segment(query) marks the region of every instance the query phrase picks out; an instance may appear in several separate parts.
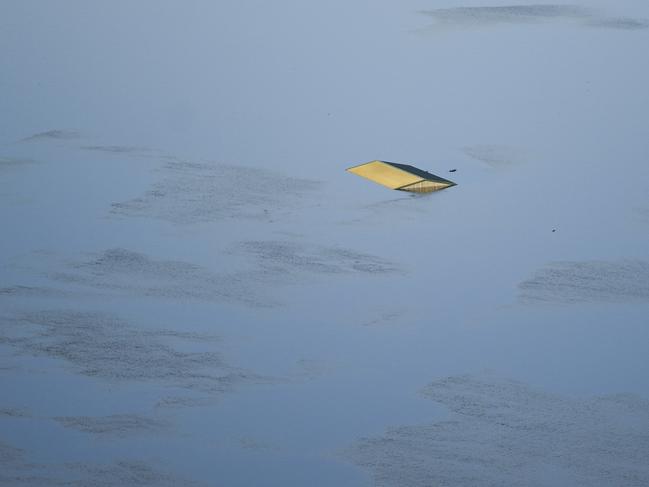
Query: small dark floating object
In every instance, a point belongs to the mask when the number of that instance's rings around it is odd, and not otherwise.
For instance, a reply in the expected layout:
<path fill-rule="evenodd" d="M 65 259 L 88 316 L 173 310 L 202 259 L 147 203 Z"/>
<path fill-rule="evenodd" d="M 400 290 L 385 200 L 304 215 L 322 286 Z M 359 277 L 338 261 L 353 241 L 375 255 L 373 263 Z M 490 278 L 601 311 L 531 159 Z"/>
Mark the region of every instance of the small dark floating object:
<path fill-rule="evenodd" d="M 450 169 L 449 172 L 455 172 L 458 170 L 456 169 Z"/>

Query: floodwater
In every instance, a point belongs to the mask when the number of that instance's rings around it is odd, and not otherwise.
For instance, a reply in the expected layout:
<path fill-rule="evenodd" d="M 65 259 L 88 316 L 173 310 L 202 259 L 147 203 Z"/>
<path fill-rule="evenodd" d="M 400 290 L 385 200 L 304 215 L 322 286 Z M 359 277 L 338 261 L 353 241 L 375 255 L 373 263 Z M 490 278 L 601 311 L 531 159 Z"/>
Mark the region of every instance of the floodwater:
<path fill-rule="evenodd" d="M 0 12 L 0 162 L 0 486 L 428 486 L 432 485 L 629 486 L 649 485 L 649 191 L 649 64 L 649 7 L 641 1 L 552 4 L 436 2 L 331 2 L 316 6 L 298 2 L 119 1 L 100 6 L 77 0 L 56 3 L 32 0 L 3 2 Z M 394 192 L 343 171 L 373 158 L 412 164 L 459 184 L 428 196 Z"/>

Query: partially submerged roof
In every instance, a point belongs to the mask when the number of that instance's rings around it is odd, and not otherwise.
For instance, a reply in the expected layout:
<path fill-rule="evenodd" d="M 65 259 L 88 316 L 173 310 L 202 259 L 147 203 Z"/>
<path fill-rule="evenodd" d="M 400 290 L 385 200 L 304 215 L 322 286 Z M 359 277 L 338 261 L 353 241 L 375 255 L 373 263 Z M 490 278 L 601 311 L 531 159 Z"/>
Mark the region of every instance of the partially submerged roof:
<path fill-rule="evenodd" d="M 394 190 L 418 192 L 430 192 L 440 190 L 457 184 L 455 183 L 417 168 L 409 165 L 376 160 L 346 169 L 348 171 Z"/>

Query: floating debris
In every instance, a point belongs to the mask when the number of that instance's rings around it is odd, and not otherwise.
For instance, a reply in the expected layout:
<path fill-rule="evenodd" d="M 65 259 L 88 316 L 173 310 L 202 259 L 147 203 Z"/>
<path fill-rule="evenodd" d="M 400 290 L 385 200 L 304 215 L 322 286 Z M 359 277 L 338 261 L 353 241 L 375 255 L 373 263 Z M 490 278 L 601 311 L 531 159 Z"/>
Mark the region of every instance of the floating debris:
<path fill-rule="evenodd" d="M 25 166 L 26 165 L 30 165 L 35 163 L 35 161 L 31 159 L 10 157 L 0 157 L 0 170 L 4 169 L 8 169 Z"/>
<path fill-rule="evenodd" d="M 239 243 L 234 253 L 242 254 L 254 258 L 257 264 L 255 275 L 256 280 L 262 279 L 274 282 L 283 282 L 290 278 L 296 279 L 302 274 L 389 274 L 403 272 L 396 263 L 380 257 L 344 248 L 302 244 L 289 241 L 248 241 Z"/>
<path fill-rule="evenodd" d="M 76 139 L 80 138 L 80 134 L 75 131 L 55 129 L 56 130 L 51 130 L 37 133 L 27 137 L 20 140 L 20 142 L 33 142 L 43 140 L 69 140 Z"/>
<path fill-rule="evenodd" d="M 81 149 L 83 150 L 101 152 L 121 154 L 132 153 L 146 152 L 150 152 L 152 150 L 146 147 L 134 146 L 110 145 L 93 145 L 91 146 L 82 146 Z"/>
<path fill-rule="evenodd" d="M 483 163 L 492 168 L 496 169 L 507 168 L 525 161 L 526 157 L 522 151 L 513 147 L 502 145 L 484 144 L 467 146 L 463 150 L 466 155 Z"/>
<path fill-rule="evenodd" d="M 486 26 L 523 24 L 524 25 L 557 22 L 569 22 L 582 27 L 605 28 L 623 30 L 637 30 L 649 27 L 649 23 L 644 19 L 610 16 L 591 8 L 574 5 L 558 4 L 552 5 L 530 4 L 528 5 L 481 6 L 463 6 L 422 11 L 418 12 L 432 18 L 436 23 L 431 27 L 444 28 L 460 28 Z"/>
<path fill-rule="evenodd" d="M 4 407 L 0 407 L 0 417 L 11 418 L 28 418 L 32 416 L 29 411 L 23 408 Z"/>
<path fill-rule="evenodd" d="M 616 302 L 649 301 L 649 262 L 634 260 L 604 261 L 558 262 L 550 265 L 538 271 L 529 279 L 519 284 L 520 293 L 519 298 L 524 302 L 555 302 L 564 304 L 583 302 Z"/>
<path fill-rule="evenodd" d="M 58 464 L 34 462 L 27 458 L 27 452 L 4 443 L 0 442 L 0 485 L 16 487 L 52 486 L 80 487 L 84 486 L 103 487 L 133 486 L 144 487 L 174 487 L 178 486 L 197 487 L 204 485 L 193 480 L 178 476 L 161 468 L 154 464 L 132 459 L 126 459 L 104 464 L 96 463 L 64 463 Z"/>
<path fill-rule="evenodd" d="M 162 431 L 169 427 L 169 423 L 165 421 L 137 414 L 118 414 L 100 417 L 77 416 L 79 417 L 59 417 L 53 418 L 64 427 L 73 429 L 87 433 L 101 435 L 108 435 L 118 437 L 125 437 L 132 435 L 146 433 L 154 433 Z"/>
<path fill-rule="evenodd" d="M 118 215 L 159 219 L 178 224 L 188 224 L 240 218 L 269 221 L 269 212 L 290 211 L 309 193 L 320 187 L 320 182 L 289 177 L 272 171 L 249 167 L 186 161 L 171 158 L 162 169 L 163 178 L 143 195 L 137 198 L 122 202 L 112 203 L 112 213 Z"/>
<path fill-rule="evenodd" d="M 362 439 L 346 453 L 354 463 L 370 470 L 378 487 L 487 486 L 517 485 L 536 486 L 550 485 L 609 486 L 621 485 L 638 487 L 649 485 L 649 465 L 646 460 L 649 453 L 649 402 L 633 395 L 616 395 L 584 399 L 576 399 L 537 391 L 522 383 L 488 377 L 454 376 L 433 382 L 422 392 L 425 396 L 447 407 L 452 414 L 449 419 L 428 424 L 394 427 L 379 437 Z"/>
<path fill-rule="evenodd" d="M 301 282 L 313 275 L 350 274 L 380 275 L 404 272 L 399 265 L 387 259 L 341 247 L 327 246 L 289 241 L 242 241 L 231 246 L 227 254 L 245 257 L 248 264 L 228 272 L 216 272 L 189 262 L 170 260 L 159 260 L 140 253 L 121 248 L 107 249 L 85 261 L 68 263 L 67 268 L 57 272 L 48 273 L 48 277 L 54 281 L 68 285 L 89 287 L 114 295 L 138 295 L 144 297 L 167 298 L 184 300 L 189 299 L 219 302 L 232 302 L 253 308 L 277 306 L 281 304 L 272 295 L 269 283 L 283 285 Z M 57 296 L 51 288 L 14 287 L 0 288 L 0 295 L 35 296 Z"/>
<path fill-rule="evenodd" d="M 14 318 L 6 318 L 1 321 L 0 343 L 32 356 L 44 356 L 64 360 L 77 372 L 83 375 L 111 381 L 152 382 L 171 387 L 217 395 L 232 391 L 238 384 L 262 381 L 257 375 L 228 366 L 217 351 L 194 352 L 182 350 L 182 340 L 199 340 L 205 343 L 200 334 L 175 333 L 169 330 L 142 330 L 130 325 L 111 314 L 62 310 L 27 312 Z"/>
<path fill-rule="evenodd" d="M 153 259 L 147 255 L 121 248 L 114 248 L 106 250 L 90 260 L 73 264 L 67 270 L 48 275 L 53 280 L 69 284 L 78 284 L 109 292 L 113 294 L 133 294 L 150 297 L 215 301 L 237 302 L 254 307 L 269 305 L 251 289 L 252 280 L 243 275 L 217 273 L 191 263 L 183 261 Z"/>

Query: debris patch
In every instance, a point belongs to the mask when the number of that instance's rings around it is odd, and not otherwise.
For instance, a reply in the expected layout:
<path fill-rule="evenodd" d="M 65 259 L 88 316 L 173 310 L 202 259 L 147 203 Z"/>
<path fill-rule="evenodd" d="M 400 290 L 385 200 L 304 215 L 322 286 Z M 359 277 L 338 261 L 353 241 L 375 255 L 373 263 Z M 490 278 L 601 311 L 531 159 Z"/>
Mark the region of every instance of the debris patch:
<path fill-rule="evenodd" d="M 422 11 L 420 13 L 434 18 L 437 22 L 454 25 L 496 24 L 509 23 L 534 23 L 551 20 L 591 18 L 592 10 L 584 7 L 569 5 L 533 5 L 488 6 L 476 7 L 464 7 L 446 8 Z"/>
<path fill-rule="evenodd" d="M 245 219 L 268 220 L 275 211 L 290 211 L 306 194 L 320 187 L 320 182 L 289 177 L 263 169 L 219 164 L 191 162 L 173 159 L 165 165 L 162 174 L 162 179 L 141 197 L 112 205 L 112 213 L 118 215 L 144 217 L 166 220 L 176 224 L 200 223 L 226 219 Z"/>
<path fill-rule="evenodd" d="M 133 146 L 109 145 L 92 145 L 90 146 L 82 146 L 81 149 L 89 151 L 102 152 L 120 154 L 132 153 L 141 152 L 148 152 L 151 150 L 145 147 Z"/>
<path fill-rule="evenodd" d="M 642 207 L 638 207 L 633 210 L 637 218 L 644 221 L 645 222 L 649 223 L 649 208 Z"/>
<path fill-rule="evenodd" d="M 71 140 L 80 138 L 80 134 L 75 131 L 55 129 L 47 131 L 36 133 L 20 140 L 20 142 L 30 142 L 50 140 Z"/>
<path fill-rule="evenodd" d="M 649 301 L 649 262 L 637 260 L 626 260 L 622 261 L 602 261 L 560 262 L 552 264 L 538 271 L 529 279 L 519 284 L 519 299 L 524 302 L 548 302 L 567 303 L 592 302 L 616 302 Z"/>
<path fill-rule="evenodd" d="M 32 416 L 26 409 L 20 408 L 14 408 L 0 407 L 0 418 L 4 417 L 7 418 L 28 418 Z"/>
<path fill-rule="evenodd" d="M 619 17 L 617 18 L 614 17 L 610 18 L 594 19 L 585 24 L 590 27 L 635 31 L 633 30 L 640 30 L 649 28 L 649 21 L 642 19 L 636 19 L 624 17 Z"/>
<path fill-rule="evenodd" d="M 162 431 L 168 428 L 169 424 L 165 421 L 137 414 L 119 414 L 100 417 L 77 416 L 79 417 L 59 417 L 53 418 L 58 422 L 65 427 L 92 434 L 101 435 L 107 435 L 119 437 L 126 437 L 135 434 L 150 433 L 154 433 Z"/>
<path fill-rule="evenodd" d="M 68 469 L 81 475 L 83 480 L 77 483 L 65 484 L 69 485 L 107 487 L 129 486 L 142 487 L 176 487 L 180 486 L 197 487 L 202 486 L 203 484 L 160 470 L 145 462 L 129 460 L 121 460 L 108 465 L 92 464 L 75 464 L 67 465 Z"/>
<path fill-rule="evenodd" d="M 583 27 L 591 27 L 628 30 L 637 30 L 649 27 L 649 23 L 644 19 L 636 19 L 624 17 L 612 17 L 590 8 L 574 5 L 554 4 L 556 5 L 531 4 L 527 5 L 465 7 L 446 8 L 421 11 L 420 13 L 432 18 L 435 22 L 434 27 L 449 27 L 454 28 L 488 26 L 507 24 L 511 25 L 520 24 L 524 25 L 554 22 L 572 22 Z"/>
<path fill-rule="evenodd" d="M 649 467 L 646 461 L 649 454 L 649 402 L 631 395 L 618 395 L 582 400 L 537 391 L 519 382 L 469 376 L 456 376 L 433 382 L 422 391 L 425 396 L 446 406 L 451 412 L 450 419 L 426 425 L 403 426 L 390 429 L 382 437 L 361 439 L 348 453 L 353 462 L 369 470 L 373 475 L 377 486 L 422 487 L 426 486 L 525 485 L 535 487 L 551 485 L 600 486 L 641 486 L 649 484 Z"/>
<path fill-rule="evenodd" d="M 342 248 L 308 245 L 285 241 L 247 241 L 239 244 L 235 253 L 241 253 L 255 258 L 258 277 L 273 281 L 286 279 L 290 276 L 297 276 L 301 274 L 347 274 L 354 273 L 377 274 L 388 274 L 401 271 L 395 263 L 379 257 Z"/>
<path fill-rule="evenodd" d="M 0 170 L 5 169 L 11 169 L 33 164 L 36 162 L 31 159 L 22 158 L 4 157 L 0 157 Z"/>
<path fill-rule="evenodd" d="M 68 270 L 51 274 L 51 278 L 64 283 L 79 284 L 108 291 L 134 293 L 145 296 L 182 299 L 194 299 L 210 301 L 233 301 L 259 307 L 264 304 L 251 290 L 243 276 L 215 273 L 194 264 L 181 261 L 165 260 L 156 260 L 140 253 L 121 248 L 112 248 L 105 251 L 88 261 L 71 265 Z"/>
<path fill-rule="evenodd" d="M 22 457 L 24 452 L 17 448 L 11 446 L 0 441 L 0 479 L 3 478 L 1 473 L 8 464 L 15 463 L 19 461 Z"/>
<path fill-rule="evenodd" d="M 494 169 L 511 167 L 524 161 L 524 156 L 516 149 L 512 147 L 501 145 L 482 144 L 484 145 L 478 145 L 468 146 L 463 149 L 466 155 L 481 162 Z"/>
<path fill-rule="evenodd" d="M 251 437 L 243 437 L 239 439 L 239 443 L 241 448 L 246 450 L 261 451 L 270 451 L 277 450 L 279 448 L 267 442 Z"/>
<path fill-rule="evenodd" d="M 170 336 L 169 331 L 143 330 L 133 327 L 109 314 L 86 312 L 53 310 L 27 313 L 16 318 L 4 320 L 0 342 L 13 347 L 27 354 L 45 356 L 63 360 L 81 374 L 105 380 L 154 382 L 174 387 L 215 394 L 228 392 L 241 383 L 249 383 L 263 380 L 254 374 L 227 366 L 216 351 L 200 352 L 183 351 L 169 344 L 186 337 L 181 334 L 175 336 L 176 340 L 164 340 Z"/>
<path fill-rule="evenodd" d="M 109 249 L 84 262 L 70 264 L 66 270 L 48 274 L 51 279 L 66 284 L 81 285 L 114 293 L 155 297 L 239 303 L 251 307 L 262 307 L 275 306 L 280 304 L 270 296 L 271 290 L 267 284 L 291 284 L 311 275 L 342 274 L 360 274 L 381 275 L 401 272 L 395 263 L 379 257 L 342 248 L 282 241 L 244 241 L 231 248 L 226 254 L 233 256 L 244 256 L 247 263 L 242 269 L 226 272 L 214 272 L 188 262 L 168 260 L 155 260 L 143 254 L 120 248 Z M 0 289 L 0 294 L 38 294 L 38 290 L 15 288 Z"/>
<path fill-rule="evenodd" d="M 167 408 L 172 409 L 194 407 L 206 407 L 214 404 L 214 397 L 197 397 L 175 396 L 161 398 L 155 405 L 156 408 Z"/>
<path fill-rule="evenodd" d="M 385 311 L 381 313 L 376 317 L 363 323 L 362 322 L 362 326 L 370 326 L 383 325 L 393 323 L 398 319 L 402 317 L 406 314 L 406 311 L 402 309 L 397 310 L 393 310 Z"/>
<path fill-rule="evenodd" d="M 70 293 L 59 289 L 49 287 L 14 285 L 16 286 L 0 287 L 0 297 L 4 296 L 27 297 L 65 297 L 70 296 Z"/>
<path fill-rule="evenodd" d="M 181 486 L 198 487 L 205 485 L 157 468 L 155 465 L 136 460 L 119 460 L 109 464 L 87 463 L 43 464 L 27 461 L 25 452 L 10 445 L 0 442 L 0 484 L 15 487 L 55 486 L 76 487 L 120 487 L 124 486 L 145 487 L 174 487 Z"/>

